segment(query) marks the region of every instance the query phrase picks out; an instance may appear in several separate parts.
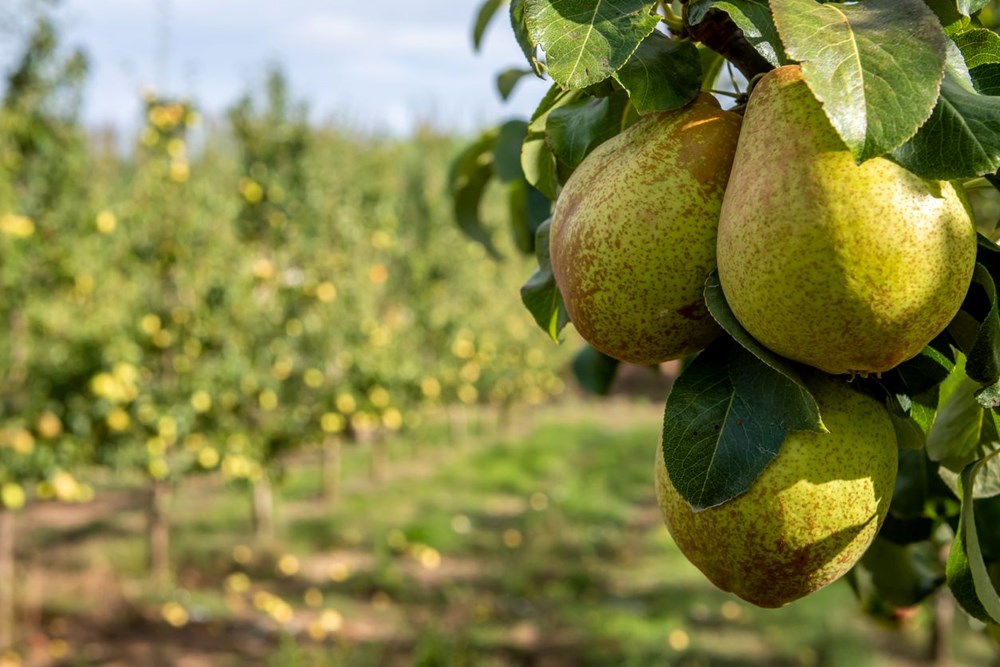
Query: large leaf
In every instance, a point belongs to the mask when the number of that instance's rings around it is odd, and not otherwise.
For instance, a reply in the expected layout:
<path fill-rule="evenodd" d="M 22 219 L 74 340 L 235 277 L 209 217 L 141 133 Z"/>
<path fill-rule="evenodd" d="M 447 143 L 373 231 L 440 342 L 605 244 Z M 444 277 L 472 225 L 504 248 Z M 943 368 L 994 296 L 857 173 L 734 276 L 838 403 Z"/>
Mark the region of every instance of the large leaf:
<path fill-rule="evenodd" d="M 610 391 L 620 362 L 617 360 L 602 353 L 589 345 L 585 345 L 574 357 L 572 364 L 574 375 L 584 390 L 595 395 L 607 395 Z"/>
<path fill-rule="evenodd" d="M 772 18 L 771 11 L 766 0 L 694 0 L 688 4 L 688 24 L 697 26 L 711 9 L 718 9 L 726 12 L 740 29 L 747 40 L 769 63 L 777 67 L 788 63 Z"/>
<path fill-rule="evenodd" d="M 809 409 L 811 416 L 809 430 L 824 431 L 818 406 L 806 386 L 796 365 L 789 360 L 776 354 L 755 340 L 739 322 L 729 306 L 721 287 L 721 282 L 717 270 L 712 272 L 706 280 L 704 295 L 707 308 L 714 319 L 736 342 L 762 362 L 795 384 L 804 395 L 804 400 Z"/>
<path fill-rule="evenodd" d="M 516 40 L 533 71 L 541 77 L 543 69 L 537 57 L 537 45 L 530 36 L 526 20 L 526 0 L 511 0 L 510 11 L 511 26 Z"/>
<path fill-rule="evenodd" d="M 974 86 L 978 92 L 987 95 L 1000 95 L 1000 35 L 986 29 L 974 29 L 962 32 L 954 36 L 953 40 L 960 50 L 967 66 Z"/>
<path fill-rule="evenodd" d="M 599 98 L 585 97 L 555 109 L 549 114 L 545 130 L 547 142 L 555 156 L 564 167 L 559 173 L 565 175 L 572 172 L 592 150 L 605 141 L 621 132 L 628 105 L 628 96 L 620 91 L 615 95 Z"/>
<path fill-rule="evenodd" d="M 968 465 L 961 473 L 960 488 L 962 492 L 962 508 L 959 524 L 947 563 L 947 575 L 948 583 L 956 599 L 966 612 L 984 622 L 1000 623 L 1000 598 L 990 580 L 979 542 L 977 525 L 974 512 L 975 505 L 972 494 L 976 478 L 994 455 L 990 457 Z"/>
<path fill-rule="evenodd" d="M 764 363 L 728 337 L 724 337 L 701 352 L 676 380 L 666 405 L 663 432 L 664 459 L 672 484 L 696 511 L 724 503 L 747 491 L 760 474 L 777 454 L 789 430 L 815 430 L 814 405 L 809 404 L 808 395 L 796 384 Z"/>
<path fill-rule="evenodd" d="M 697 49 L 692 43 L 673 40 L 658 32 L 652 32 L 639 46 L 633 55 L 618 71 L 614 76 L 628 92 L 634 106 L 641 113 L 680 108 L 693 100 L 700 90 L 701 78 L 701 64 Z"/>
<path fill-rule="evenodd" d="M 816 97 L 822 102 L 825 113 L 858 162 L 882 155 L 898 147 L 912 137 L 931 114 L 937 98 L 944 68 L 947 39 L 935 14 L 921 0 L 869 0 L 855 4 L 819 4 L 814 0 L 771 0 L 774 20 L 788 55 L 801 62 L 805 80 Z"/>
<path fill-rule="evenodd" d="M 554 84 L 543 98 L 533 115 L 528 127 L 528 132 L 522 148 L 521 157 L 521 164 L 527 182 L 547 196 L 550 200 L 555 201 L 560 187 L 556 168 L 556 159 L 548 142 L 546 134 L 547 122 L 552 111 L 575 102 L 583 94 L 579 91 L 564 91 Z"/>
<path fill-rule="evenodd" d="M 452 164 L 449 176 L 449 188 L 452 194 L 454 215 L 460 228 L 466 235 L 482 244 L 493 257 L 499 257 L 500 254 L 493 243 L 490 232 L 483 226 L 479 213 L 481 201 L 487 185 L 494 174 L 493 154 L 500 131 L 498 127 L 484 133 L 472 144 L 465 149 Z"/>
<path fill-rule="evenodd" d="M 606 79 L 626 63 L 638 46 L 657 26 L 660 18 L 651 11 L 655 4 L 644 0 L 524 0 L 525 20 L 531 39 L 545 51 L 547 71 L 554 81 L 565 87 L 573 89 L 585 87 Z"/>
<path fill-rule="evenodd" d="M 474 23 L 472 39 L 474 48 L 478 51 L 481 46 L 482 39 L 488 26 L 498 10 L 503 4 L 505 0 L 485 0 L 481 6 Z"/>
<path fill-rule="evenodd" d="M 540 225 L 536 235 L 535 248 L 539 267 L 521 290 L 522 301 L 537 323 L 557 343 L 559 334 L 569 320 L 562 297 L 555 282 L 551 266 L 549 244 L 551 221 L 549 220 Z"/>
<path fill-rule="evenodd" d="M 909 170 L 926 178 L 948 180 L 972 177 L 1000 170 L 1000 97 L 982 95 L 973 88 L 963 57 L 953 43 L 948 50 L 948 62 L 938 101 L 929 119 L 913 138 L 893 152 L 893 158 Z"/>

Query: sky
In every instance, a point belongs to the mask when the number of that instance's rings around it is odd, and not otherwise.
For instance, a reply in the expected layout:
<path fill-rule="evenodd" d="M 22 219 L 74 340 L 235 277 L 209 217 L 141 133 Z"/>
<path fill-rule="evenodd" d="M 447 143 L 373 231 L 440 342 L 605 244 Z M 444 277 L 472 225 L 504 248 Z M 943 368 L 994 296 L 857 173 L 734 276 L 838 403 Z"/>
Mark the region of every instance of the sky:
<path fill-rule="evenodd" d="M 90 126 L 114 125 L 126 130 L 138 127 L 140 91 L 149 87 L 159 92 L 193 97 L 205 114 L 217 116 L 249 89 L 260 90 L 268 67 L 276 62 L 286 70 L 294 95 L 308 102 L 315 122 L 333 121 L 366 131 L 405 134 L 424 121 L 440 129 L 467 133 L 511 117 L 528 116 L 548 86 L 534 77 L 524 79 L 506 105 L 495 91 L 495 74 L 508 67 L 526 67 L 503 10 L 492 23 L 479 53 L 473 51 L 470 31 L 480 0 L 411 0 L 408 4 L 350 0 L 63 0 L 58 16 L 65 45 L 82 47 L 92 61 L 84 100 L 84 120 Z"/>

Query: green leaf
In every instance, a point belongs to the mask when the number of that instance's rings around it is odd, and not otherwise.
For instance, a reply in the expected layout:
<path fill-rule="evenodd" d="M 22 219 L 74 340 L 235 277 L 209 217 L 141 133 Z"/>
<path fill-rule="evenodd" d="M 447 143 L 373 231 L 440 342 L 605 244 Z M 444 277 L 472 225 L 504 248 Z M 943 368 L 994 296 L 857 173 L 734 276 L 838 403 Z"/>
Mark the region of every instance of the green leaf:
<path fill-rule="evenodd" d="M 937 15 L 947 35 L 953 35 L 967 27 L 970 21 L 969 16 L 964 16 L 957 10 L 956 0 L 924 0 L 926 3 Z"/>
<path fill-rule="evenodd" d="M 701 64 L 697 49 L 692 43 L 673 40 L 658 32 L 652 32 L 641 44 L 629 60 L 613 75 L 628 92 L 634 106 L 641 113 L 675 109 L 682 107 L 694 99 L 700 90 L 701 78 Z"/>
<path fill-rule="evenodd" d="M 619 361 L 602 353 L 589 345 L 585 345 L 574 357 L 572 364 L 574 375 L 583 389 L 592 394 L 603 396 L 609 394 L 619 365 Z"/>
<path fill-rule="evenodd" d="M 980 95 L 972 85 L 966 66 L 958 49 L 952 44 L 948 51 L 948 62 L 939 98 L 931 116 L 913 138 L 892 153 L 892 157 L 905 168 L 925 178 L 948 180 L 978 176 L 1000 169 L 1000 97 Z"/>
<path fill-rule="evenodd" d="M 492 257 L 499 258 L 500 254 L 493 243 L 491 235 L 483 225 L 479 213 L 481 201 L 487 185 L 494 174 L 493 152 L 499 135 L 499 128 L 494 128 L 484 133 L 461 153 L 452 164 L 449 176 L 449 187 L 453 201 L 453 212 L 460 229 L 468 236 L 483 245 Z"/>
<path fill-rule="evenodd" d="M 537 323 L 557 343 L 559 334 L 570 320 L 552 272 L 549 249 L 550 219 L 539 227 L 536 234 L 535 249 L 539 267 L 521 290 L 522 301 Z"/>
<path fill-rule="evenodd" d="M 956 365 L 951 375 L 941 385 L 937 414 L 927 436 L 927 455 L 931 460 L 959 466 L 964 466 L 980 441 L 983 417 L 983 408 L 975 401 L 975 393 L 979 387 L 976 382 L 966 377 L 964 361 Z"/>
<path fill-rule="evenodd" d="M 652 33 L 660 19 L 651 11 L 656 4 L 643 0 L 525 0 L 525 20 L 531 39 L 545 51 L 547 71 L 554 81 L 564 87 L 572 89 L 582 88 L 606 79 L 627 62 L 642 40 Z"/>
<path fill-rule="evenodd" d="M 547 198 L 520 178 L 507 184 L 507 190 L 512 234 L 517 248 L 525 254 L 535 254 L 535 242 L 538 229 L 551 215 L 551 204 Z"/>
<path fill-rule="evenodd" d="M 528 124 L 521 120 L 510 120 L 501 125 L 496 140 L 494 150 L 494 174 L 502 182 L 507 183 L 518 180 L 523 180 L 523 174 L 520 157 L 523 144 L 526 137 Z"/>
<path fill-rule="evenodd" d="M 949 555 L 946 568 L 948 583 L 956 599 L 967 613 L 984 622 L 1000 623 L 1000 597 L 991 582 L 983 557 L 979 541 L 977 524 L 974 512 L 975 505 L 972 495 L 976 477 L 990 460 L 996 457 L 995 453 L 989 457 L 970 464 L 962 471 L 959 484 L 962 492 L 962 506 L 959 524 Z"/>
<path fill-rule="evenodd" d="M 997 302 L 997 291 L 994 281 L 986 267 L 977 263 L 973 276 L 973 285 L 977 285 L 984 291 L 989 304 L 989 310 L 983 320 L 975 341 L 966 361 L 966 372 L 970 378 L 984 385 L 991 385 L 1000 380 L 1000 313 Z"/>
<path fill-rule="evenodd" d="M 947 39 L 937 18 L 921 0 L 869 0 L 856 4 L 819 4 L 813 0 L 771 0 L 774 20 L 788 55 L 801 62 L 804 78 L 836 130 L 858 162 L 882 155 L 898 147 L 911 138 L 930 116 L 936 101 L 944 68 Z"/>
<path fill-rule="evenodd" d="M 721 55 L 709 48 L 699 44 L 697 47 L 699 55 L 702 77 L 701 89 L 704 91 L 709 91 L 715 88 L 715 83 L 726 61 Z"/>
<path fill-rule="evenodd" d="M 814 400 L 797 385 L 727 337 L 724 337 L 700 353 L 676 380 L 666 405 L 663 432 L 664 459 L 672 484 L 696 511 L 724 503 L 745 492 L 777 454 L 789 430 L 815 430 Z"/>
<path fill-rule="evenodd" d="M 872 581 L 876 593 L 883 600 L 897 607 L 910 607 L 918 604 L 945 582 L 945 573 L 937 554 L 937 548 L 928 541 L 902 546 L 879 537 L 873 542 L 860 561 L 860 566 L 873 574 Z"/>
<path fill-rule="evenodd" d="M 776 67 L 789 62 L 785 54 L 771 15 L 771 11 L 766 0 L 695 0 L 688 5 L 688 24 L 697 26 L 711 9 L 718 9 L 726 12 L 743 33 L 748 42 L 770 63 Z"/>
<path fill-rule="evenodd" d="M 538 75 L 542 76 L 543 68 L 537 57 L 537 43 L 533 41 L 530 35 L 526 21 L 526 0 L 511 0 L 510 11 L 511 26 L 516 40 L 532 70 Z"/>
<path fill-rule="evenodd" d="M 547 142 L 558 160 L 568 168 L 568 172 L 572 172 L 592 150 L 605 141 L 621 132 L 628 99 L 622 92 L 617 96 L 598 98 L 582 98 L 553 110 L 549 116 L 546 127 Z"/>
<path fill-rule="evenodd" d="M 1000 35 L 986 29 L 973 29 L 954 35 L 953 40 L 960 50 L 963 56 L 974 86 L 979 93 L 986 95 L 1000 95 Z"/>
<path fill-rule="evenodd" d="M 970 16 L 984 7 L 989 4 L 990 0 L 958 0 L 957 4 L 960 12 L 966 16 Z"/>
<path fill-rule="evenodd" d="M 822 432 L 826 429 L 822 424 L 819 408 L 804 382 L 796 365 L 789 360 L 774 353 L 754 339 L 739 322 L 729 306 L 721 287 L 718 271 L 714 270 L 706 280 L 704 295 L 707 308 L 714 319 L 736 342 L 762 362 L 794 383 L 804 395 L 804 399 L 812 416 L 808 430 Z"/>
<path fill-rule="evenodd" d="M 550 200 L 555 201 L 559 188 L 556 160 L 547 140 L 546 129 L 549 116 L 554 110 L 575 102 L 583 94 L 579 91 L 564 91 L 554 84 L 542 100 L 533 115 L 528 127 L 528 133 L 522 147 L 521 160 L 522 169 L 527 182 L 547 196 Z"/>
<path fill-rule="evenodd" d="M 518 68 L 509 68 L 497 74 L 496 83 L 497 89 L 502 99 L 507 101 L 516 85 L 525 77 L 534 74 L 533 70 L 529 70 Z"/>
<path fill-rule="evenodd" d="M 481 6 L 474 24 L 472 37 L 474 49 L 478 51 L 480 47 L 486 29 L 498 10 L 504 2 L 504 0 L 485 0 Z"/>

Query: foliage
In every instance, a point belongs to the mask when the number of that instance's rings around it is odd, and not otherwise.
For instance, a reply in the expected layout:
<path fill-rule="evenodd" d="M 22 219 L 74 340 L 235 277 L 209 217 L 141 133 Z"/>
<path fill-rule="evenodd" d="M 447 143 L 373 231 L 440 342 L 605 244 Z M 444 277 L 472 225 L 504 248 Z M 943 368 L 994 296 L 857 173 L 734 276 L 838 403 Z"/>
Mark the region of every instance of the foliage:
<path fill-rule="evenodd" d="M 938 0 L 819 2 L 815 0 L 628 2 L 610 5 L 589 0 L 514 0 L 508 7 L 514 35 L 536 75 L 554 82 L 528 123 L 519 154 L 525 179 L 554 203 L 575 167 L 591 149 L 629 126 L 637 116 L 684 105 L 699 89 L 734 98 L 739 112 L 757 78 L 775 66 L 801 62 L 805 80 L 831 124 L 858 163 L 885 156 L 926 179 L 966 180 L 981 236 L 976 272 L 963 306 L 949 327 L 918 356 L 877 377 L 855 378 L 856 387 L 884 401 L 894 419 L 903 458 L 898 485 L 877 550 L 851 576 L 868 609 L 913 605 L 945 582 L 945 576 L 928 577 L 925 562 L 937 529 L 955 533 L 946 579 L 964 609 L 985 621 L 1000 623 L 1000 597 L 987 575 L 999 556 L 984 545 L 998 527 L 981 523 L 980 504 L 998 493 L 996 469 L 1000 328 L 996 307 L 996 283 L 999 278 L 996 208 L 1000 186 L 1000 99 L 997 87 L 997 2 Z M 712 314 L 728 334 L 687 364 L 668 403 L 663 431 L 665 456 L 683 470 L 679 492 L 696 508 L 722 503 L 746 491 L 774 455 L 789 429 L 822 430 L 822 416 L 800 379 L 798 365 L 764 348 L 736 322 L 714 275 L 708 277 L 704 296 Z M 522 289 L 523 301 L 546 334 L 555 338 L 568 319 L 544 249 L 534 248 L 539 268 Z M 581 354 L 574 368 L 594 390 L 613 376 L 602 354 Z M 485 3 L 476 30 L 478 44 L 497 3 Z M 481 224 L 464 230 L 487 244 L 493 232 Z M 888 545 L 919 545 L 905 551 Z M 648 78 L 637 86 L 634 72 Z M 653 43 L 662 55 L 649 57 Z M 546 243 L 542 226 L 537 243 Z"/>

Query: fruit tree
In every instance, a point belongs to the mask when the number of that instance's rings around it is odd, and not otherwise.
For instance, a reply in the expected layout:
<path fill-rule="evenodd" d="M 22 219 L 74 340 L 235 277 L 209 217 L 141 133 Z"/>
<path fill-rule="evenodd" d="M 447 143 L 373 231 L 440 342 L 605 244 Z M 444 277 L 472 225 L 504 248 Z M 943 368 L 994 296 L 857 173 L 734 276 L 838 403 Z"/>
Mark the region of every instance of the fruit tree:
<path fill-rule="evenodd" d="M 478 217 L 479 202 L 491 182 L 507 190 L 511 228 L 523 251 L 536 254 L 539 267 L 520 291 L 524 304 L 554 341 L 570 321 L 589 345 L 574 365 L 592 388 L 605 389 L 618 362 L 651 364 L 686 359 L 667 403 L 654 477 L 664 520 L 680 549 L 716 585 L 762 607 L 781 607 L 844 577 L 865 609 L 884 613 L 916 605 L 946 585 L 966 612 L 994 631 L 1000 621 L 1000 344 L 998 212 L 1000 208 L 1000 44 L 998 3 L 985 0 L 865 0 L 859 3 L 806 0 L 684 0 L 680 1 L 510 0 L 508 18 L 528 65 L 501 73 L 497 86 L 505 97 L 523 76 L 552 80 L 531 119 L 510 121 L 483 135 L 456 160 L 452 188 L 457 224 L 491 250 L 493 232 Z M 505 2 L 488 0 L 479 11 L 473 32 L 476 45 Z"/>

